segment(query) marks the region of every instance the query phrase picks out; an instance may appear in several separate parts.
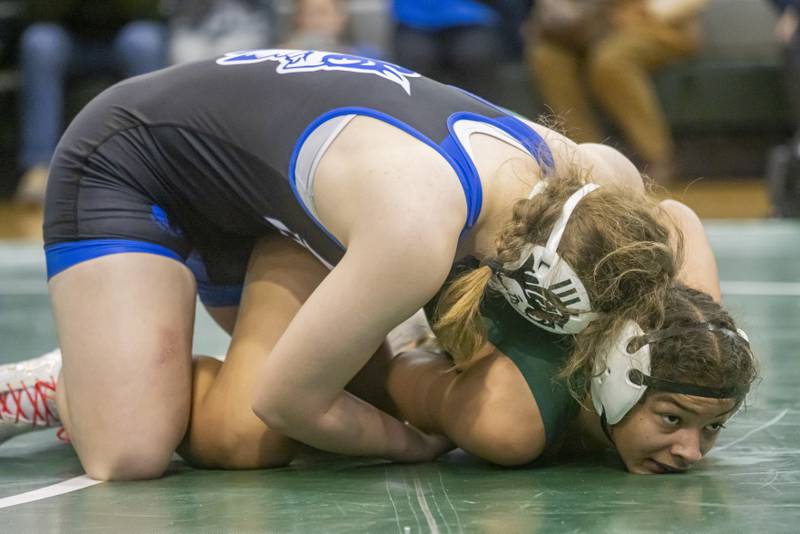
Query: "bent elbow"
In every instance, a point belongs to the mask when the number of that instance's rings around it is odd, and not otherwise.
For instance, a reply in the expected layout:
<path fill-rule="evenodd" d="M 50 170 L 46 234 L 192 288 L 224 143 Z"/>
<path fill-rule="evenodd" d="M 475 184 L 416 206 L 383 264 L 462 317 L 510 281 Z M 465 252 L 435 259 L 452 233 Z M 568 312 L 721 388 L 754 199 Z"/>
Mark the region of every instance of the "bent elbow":
<path fill-rule="evenodd" d="M 256 394 L 251 404 L 251 408 L 253 412 L 269 429 L 283 434 L 287 434 L 287 430 L 291 427 L 292 411 L 283 403 L 269 395 L 260 394 Z"/>
<path fill-rule="evenodd" d="M 489 431 L 483 433 L 481 441 L 475 443 L 476 447 L 475 453 L 483 459 L 500 466 L 511 467 L 524 466 L 538 459 L 544 451 L 546 443 L 543 429 L 538 425 L 530 425 L 525 427 L 494 427 Z"/>
<path fill-rule="evenodd" d="M 505 467 L 520 467 L 529 464 L 538 459 L 541 454 L 541 450 L 533 450 L 531 449 L 523 450 L 511 448 L 501 448 L 485 456 L 486 460 L 494 464 Z"/>

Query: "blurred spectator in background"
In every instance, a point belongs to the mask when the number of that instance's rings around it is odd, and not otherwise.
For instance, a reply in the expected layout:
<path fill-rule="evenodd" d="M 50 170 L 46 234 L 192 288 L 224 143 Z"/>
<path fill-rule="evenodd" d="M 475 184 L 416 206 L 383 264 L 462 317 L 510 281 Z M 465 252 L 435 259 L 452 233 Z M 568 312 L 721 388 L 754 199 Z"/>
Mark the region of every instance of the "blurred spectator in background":
<path fill-rule="evenodd" d="M 666 184 L 673 178 L 673 146 L 668 124 L 661 109 L 651 78 L 654 71 L 676 61 L 689 57 L 698 50 L 700 42 L 700 13 L 707 0 L 537 0 L 530 28 L 531 38 L 528 50 L 528 58 L 533 76 L 546 104 L 556 113 L 573 139 L 584 142 L 601 142 L 605 137 L 593 111 L 593 104 L 597 103 L 620 130 L 645 166 L 645 170 L 657 183 Z"/>
<path fill-rule="evenodd" d="M 499 16 L 499 31 L 504 44 L 503 54 L 507 60 L 516 62 L 522 59 L 524 48 L 524 29 L 534 4 L 534 0 L 480 0 L 481 2 L 489 5 L 496 10 Z"/>
<path fill-rule="evenodd" d="M 796 130 L 800 133 L 800 32 L 798 32 L 798 23 L 800 19 L 800 0 L 770 0 L 779 12 L 779 17 L 775 31 L 777 39 L 784 53 L 785 75 L 788 99 L 792 109 Z"/>
<path fill-rule="evenodd" d="M 435 79 L 461 87 L 485 98 L 491 98 L 499 63 L 503 61 L 504 41 L 499 28 L 501 20 L 499 13 L 486 2 L 475 0 L 393 0 L 392 11 L 395 28 L 393 48 L 396 63 Z"/>
<path fill-rule="evenodd" d="M 169 57 L 171 63 L 180 63 L 205 59 L 231 51 L 265 48 L 274 43 L 274 10 L 271 0 L 164 0 L 167 12 L 170 18 L 170 46 Z"/>
<path fill-rule="evenodd" d="M 5 63 L 8 59 L 7 55 L 13 39 L 15 31 L 15 20 L 22 6 L 20 1 L 0 2 L 0 63 Z"/>
<path fill-rule="evenodd" d="M 800 32 L 798 28 L 800 20 L 800 0 L 770 0 L 778 11 L 779 15 L 775 30 L 776 37 L 782 48 L 784 60 L 786 89 L 795 129 L 794 138 L 787 143 L 774 148 L 770 154 L 766 174 L 772 206 L 773 215 L 780 217 L 800 217 Z"/>
<path fill-rule="evenodd" d="M 19 160 L 23 173 L 15 198 L 22 203 L 42 203 L 47 177 L 47 168 L 63 127 L 64 87 L 68 75 L 92 73 L 106 71 L 127 77 L 161 68 L 165 63 L 166 31 L 159 19 L 159 0 L 105 0 L 98 2 L 71 0 L 27 0 L 25 14 L 30 24 L 22 34 L 19 49 L 21 124 L 21 142 Z"/>
<path fill-rule="evenodd" d="M 294 7 L 292 31 L 287 41 L 282 44 L 281 48 L 308 50 L 319 50 L 359 55 L 376 58 L 382 55 L 379 49 L 374 46 L 356 42 L 351 29 L 349 8 L 347 0 L 294 0 Z"/>

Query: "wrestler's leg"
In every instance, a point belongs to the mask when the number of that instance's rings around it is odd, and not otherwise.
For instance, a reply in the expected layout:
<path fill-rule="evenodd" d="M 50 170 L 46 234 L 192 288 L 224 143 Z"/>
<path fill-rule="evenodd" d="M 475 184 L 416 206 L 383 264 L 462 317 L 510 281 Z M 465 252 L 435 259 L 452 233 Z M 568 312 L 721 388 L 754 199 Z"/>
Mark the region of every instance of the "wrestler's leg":
<path fill-rule="evenodd" d="M 59 413 L 84 468 L 89 476 L 100 479 L 140 479 L 161 476 L 185 432 L 189 416 L 191 381 L 191 341 L 194 315 L 195 285 L 191 272 L 178 261 L 154 254 L 125 253 L 100 257 L 75 265 L 52 278 L 49 286 L 64 362 L 58 386 Z"/>
<path fill-rule="evenodd" d="M 680 202 L 671 199 L 662 201 L 660 205 L 667 212 L 676 228 L 682 233 L 684 241 L 684 258 L 678 277 L 687 286 L 706 292 L 718 303 L 721 299 L 721 293 L 716 260 L 701 221 L 691 208 Z"/>
<path fill-rule="evenodd" d="M 277 341 L 302 304 L 328 272 L 310 253 L 281 236 L 270 236 L 259 242 L 252 254 L 229 348 L 224 362 L 202 357 L 195 362 L 190 429 L 178 452 L 189 461 L 200 466 L 235 469 L 256 468 L 284 465 L 292 459 L 297 448 L 296 442 L 269 430 L 251 410 L 251 401 L 255 370 Z M 232 313 L 211 309 L 211 314 L 224 328 Z"/>

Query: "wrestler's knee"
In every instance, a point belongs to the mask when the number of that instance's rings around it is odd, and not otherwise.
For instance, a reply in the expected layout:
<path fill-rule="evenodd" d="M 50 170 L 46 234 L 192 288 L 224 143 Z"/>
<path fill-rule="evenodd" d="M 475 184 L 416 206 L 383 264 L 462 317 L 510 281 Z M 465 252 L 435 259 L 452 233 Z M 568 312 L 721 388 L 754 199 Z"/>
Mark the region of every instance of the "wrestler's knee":
<path fill-rule="evenodd" d="M 87 474 L 93 479 L 108 481 L 133 480 L 144 480 L 158 478 L 166 471 L 173 453 L 173 447 L 161 446 L 154 444 L 144 447 L 139 444 L 120 444 L 112 448 L 100 451 L 96 450 L 80 455 L 82 464 Z"/>

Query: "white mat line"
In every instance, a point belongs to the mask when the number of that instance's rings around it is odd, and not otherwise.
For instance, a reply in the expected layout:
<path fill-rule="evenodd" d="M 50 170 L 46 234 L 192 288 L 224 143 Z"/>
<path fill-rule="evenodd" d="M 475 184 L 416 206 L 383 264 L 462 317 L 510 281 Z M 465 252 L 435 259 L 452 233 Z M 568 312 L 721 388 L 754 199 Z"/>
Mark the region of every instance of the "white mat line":
<path fill-rule="evenodd" d="M 399 514 L 397 507 L 392 495 L 389 480 L 389 471 L 388 466 L 385 470 L 385 483 L 388 496 L 393 508 L 396 521 L 398 528 L 399 533 L 403 534 L 404 530 L 401 525 Z"/>
<path fill-rule="evenodd" d="M 419 476 L 416 472 L 414 477 L 414 482 L 417 500 L 423 513 L 429 528 L 429 532 L 432 534 L 440 534 L 437 523 L 433 516 L 424 493 Z"/>
<path fill-rule="evenodd" d="M 800 296 L 800 282 L 729 281 L 721 281 L 722 292 L 726 295 L 780 296 Z M 0 295 L 16 296 L 43 295 L 47 293 L 47 286 L 45 281 L 23 281 L 5 280 L 0 283 Z"/>
<path fill-rule="evenodd" d="M 46 487 L 24 493 L 0 499 L 0 509 L 41 500 L 80 490 L 102 483 L 102 481 L 98 481 L 90 478 L 86 475 L 82 475 Z"/>
<path fill-rule="evenodd" d="M 720 451 L 726 449 L 743 441 L 752 435 L 765 429 L 773 425 L 778 422 L 788 413 L 789 409 L 785 409 L 775 417 L 769 421 L 758 427 L 748 432 L 744 435 L 737 439 L 731 442 L 712 450 L 709 454 Z"/>
<path fill-rule="evenodd" d="M 722 281 L 721 284 L 722 293 L 726 295 L 743 295 L 766 296 L 800 296 L 800 282 L 774 282 L 752 281 Z"/>

